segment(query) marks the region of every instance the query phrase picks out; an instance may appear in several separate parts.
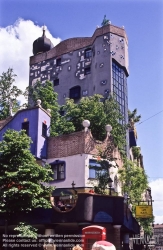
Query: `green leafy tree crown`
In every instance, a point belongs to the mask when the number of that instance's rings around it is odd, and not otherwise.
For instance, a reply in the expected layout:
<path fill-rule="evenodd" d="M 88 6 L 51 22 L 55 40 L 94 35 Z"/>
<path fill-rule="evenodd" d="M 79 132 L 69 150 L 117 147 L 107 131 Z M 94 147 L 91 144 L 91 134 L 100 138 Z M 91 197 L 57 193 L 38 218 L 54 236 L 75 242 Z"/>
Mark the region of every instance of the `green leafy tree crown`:
<path fill-rule="evenodd" d="M 132 111 L 128 110 L 128 115 L 129 123 L 132 122 L 135 124 L 136 123 L 140 121 L 141 117 L 141 115 L 137 115 L 137 109 L 135 109 Z"/>
<path fill-rule="evenodd" d="M 70 133 L 74 132 L 74 128 L 72 124 L 67 119 L 66 121 L 65 117 L 60 114 L 60 106 L 58 105 L 57 98 L 58 96 L 54 89 L 52 82 L 48 81 L 46 81 L 43 85 L 42 83 L 38 81 L 34 86 L 31 86 L 27 88 L 24 94 L 28 99 L 28 105 L 26 106 L 30 107 L 35 105 L 37 100 L 40 99 L 42 108 L 51 110 L 51 120 L 50 135 L 53 136 Z"/>
<path fill-rule="evenodd" d="M 122 184 L 122 189 L 123 193 L 128 193 L 131 202 L 133 206 L 132 210 L 135 215 L 135 206 L 139 204 L 137 203 L 142 200 L 142 195 L 148 187 L 148 179 L 146 173 L 144 169 L 136 165 L 136 163 L 129 160 L 128 159 L 124 159 L 124 164 L 123 169 L 119 169 L 120 179 L 120 180 Z M 140 224 L 143 228 L 146 234 L 151 234 L 151 229 L 152 231 L 151 224 L 153 222 L 154 218 L 144 218 L 142 219 L 137 219 L 140 223 Z"/>
<path fill-rule="evenodd" d="M 8 131 L 4 134 L 3 141 L 0 142 L 0 211 L 9 214 L 15 213 L 19 213 L 19 211 L 29 211 L 35 208 L 42 207 L 46 208 L 50 208 L 50 203 L 48 199 L 53 188 L 43 184 L 50 182 L 50 174 L 52 173 L 49 165 L 41 166 L 37 164 L 36 160 L 30 151 L 30 147 L 31 139 L 27 136 L 23 130 L 19 132 L 12 130 L 6 130 Z"/>
<path fill-rule="evenodd" d="M 72 99 L 67 99 L 66 104 L 62 107 L 65 112 L 65 119 L 72 123 L 74 131 L 79 131 L 83 130 L 83 128 L 82 124 L 83 120 L 88 119 L 90 122 L 90 126 L 91 132 L 93 136 L 96 140 L 104 140 L 106 137 L 106 133 L 105 126 L 109 123 L 112 127 L 111 135 L 113 136 L 115 148 L 116 147 L 123 151 L 125 143 L 126 127 L 125 125 L 121 125 L 119 121 L 123 118 L 120 112 L 119 107 L 115 100 L 111 97 L 103 102 L 101 101 L 103 97 L 100 95 L 93 95 L 95 96 L 86 97 L 81 99 L 77 105 Z"/>
<path fill-rule="evenodd" d="M 13 69 L 9 68 L 6 73 L 4 71 L 0 77 L 0 120 L 6 119 L 10 114 L 10 113 L 12 109 L 13 113 L 17 111 L 20 107 L 20 102 L 19 104 L 18 98 L 22 93 L 22 91 L 14 85 L 16 74 L 14 74 Z"/>
<path fill-rule="evenodd" d="M 106 15 L 104 15 L 104 18 L 101 24 L 101 26 L 104 26 L 109 24 L 109 20 L 106 19 Z"/>

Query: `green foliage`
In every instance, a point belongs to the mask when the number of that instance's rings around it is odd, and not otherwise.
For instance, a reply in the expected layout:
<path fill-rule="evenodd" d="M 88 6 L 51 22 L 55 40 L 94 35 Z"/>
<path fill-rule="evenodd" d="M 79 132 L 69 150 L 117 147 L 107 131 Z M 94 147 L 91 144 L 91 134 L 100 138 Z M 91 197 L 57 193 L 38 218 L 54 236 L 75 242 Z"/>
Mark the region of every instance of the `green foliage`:
<path fill-rule="evenodd" d="M 123 193 L 128 193 L 130 197 L 132 202 L 135 202 L 140 201 L 143 193 L 147 188 L 148 186 L 147 174 L 146 176 L 145 170 L 139 167 L 133 162 L 127 159 L 125 159 L 124 162 L 123 169 L 120 169 L 119 172 L 120 176 L 120 180 L 122 183 L 123 184 L 122 189 Z"/>
<path fill-rule="evenodd" d="M 98 185 L 95 185 L 94 188 L 95 193 L 100 194 L 107 194 L 107 188 L 109 175 L 107 170 L 106 172 L 103 171 L 98 171 L 97 174 L 96 178 L 98 182 Z"/>
<path fill-rule="evenodd" d="M 14 229 L 16 232 L 17 230 L 19 234 L 17 235 L 23 237 L 27 237 L 35 239 L 37 239 L 37 229 L 33 227 L 30 225 L 28 225 L 22 222 L 20 222 L 18 226 L 15 228 Z"/>
<path fill-rule="evenodd" d="M 141 218 L 137 219 L 137 220 L 143 228 L 144 231 L 146 235 L 152 235 L 152 231 L 153 231 L 152 225 L 154 220 L 154 217 L 150 218 Z"/>
<path fill-rule="evenodd" d="M 50 132 L 51 136 L 55 136 L 64 134 L 68 134 L 77 131 L 83 130 L 82 122 L 86 119 L 90 120 L 91 124 L 90 128 L 93 135 L 95 139 L 100 140 L 104 140 L 106 137 L 105 125 L 110 124 L 112 127 L 112 135 L 114 139 L 115 146 L 118 146 L 119 150 L 124 150 L 125 140 L 126 127 L 121 125 L 118 121 L 122 120 L 122 116 L 120 113 L 119 107 L 114 99 L 111 97 L 103 102 L 101 102 L 102 96 L 96 95 L 89 97 L 82 98 L 79 103 L 75 104 L 73 99 L 66 99 L 66 104 L 60 107 L 57 102 L 57 94 L 54 92 L 53 85 L 50 81 L 46 81 L 46 83 L 42 85 L 39 81 L 32 87 L 27 88 L 25 95 L 29 97 L 29 106 L 33 106 L 39 98 L 41 101 L 41 106 L 45 109 L 51 109 L 51 130 Z M 64 111 L 65 115 L 61 117 L 60 112 L 61 110 Z"/>
<path fill-rule="evenodd" d="M 23 92 L 14 85 L 12 84 L 15 82 L 15 78 L 16 76 L 13 71 L 13 69 L 9 68 L 7 72 L 3 72 L 1 76 L 0 77 L 0 120 L 6 119 L 10 114 L 10 112 L 11 108 L 13 112 L 16 112 L 20 107 L 20 105 L 17 99 L 22 93 Z"/>
<path fill-rule="evenodd" d="M 95 178 L 97 182 L 98 183 L 94 185 L 94 189 L 95 193 L 102 194 L 107 194 L 108 178 L 110 177 L 109 172 L 109 168 L 112 167 L 112 163 L 106 158 L 107 159 L 100 159 L 97 161 L 98 165 L 99 166 L 89 166 L 90 169 L 94 169 L 96 172 L 96 178 Z"/>
<path fill-rule="evenodd" d="M 134 159 L 138 159 L 140 155 L 140 148 L 135 146 L 133 146 L 132 149 L 133 154 L 134 158 Z"/>
<path fill-rule="evenodd" d="M 147 174 L 146 176 L 145 170 L 139 167 L 133 162 L 129 160 L 125 159 L 124 162 L 124 168 L 119 170 L 120 177 L 120 181 L 121 181 L 123 185 L 122 187 L 123 193 L 128 193 L 129 196 L 131 200 L 131 202 L 133 206 L 133 213 L 135 213 L 135 206 L 138 205 L 138 201 L 141 201 L 142 199 L 142 195 L 145 191 L 147 189 L 148 185 Z M 141 219 L 137 219 L 140 223 L 140 224 L 143 228 L 146 234 L 150 234 L 152 229 L 151 226 L 152 221 L 153 223 L 153 218 L 145 218 Z"/>
<path fill-rule="evenodd" d="M 101 24 L 101 26 L 104 26 L 109 24 L 109 20 L 106 19 L 106 15 L 104 15 L 104 18 Z"/>
<path fill-rule="evenodd" d="M 60 106 L 58 105 L 57 98 L 57 94 L 54 90 L 52 82 L 48 81 L 46 81 L 43 85 L 42 83 L 38 81 L 32 88 L 32 86 L 27 88 L 25 94 L 25 96 L 29 99 L 28 103 L 28 107 L 35 105 L 37 100 L 40 99 L 41 101 L 41 105 L 45 110 L 50 109 L 51 111 L 51 122 L 50 135 L 53 136 L 74 132 L 74 129 L 71 122 L 70 124 L 65 118 L 65 117 L 60 115 L 59 110 L 60 112 Z"/>
<path fill-rule="evenodd" d="M 49 198 L 52 188 L 47 185 L 43 184 L 50 182 L 50 175 L 52 172 L 49 165 L 41 166 L 37 164 L 36 160 L 30 151 L 30 147 L 31 139 L 27 136 L 23 130 L 19 132 L 12 130 L 6 130 L 8 131 L 4 134 L 3 141 L 0 142 L 0 211 L 8 214 L 15 213 L 19 213 L 19 211 L 29 211 L 35 208 L 42 207 L 46 208 L 50 208 Z"/>
<path fill-rule="evenodd" d="M 82 98 L 78 104 L 75 104 L 73 100 L 71 99 L 67 99 L 66 104 L 62 107 L 65 112 L 65 118 L 71 123 L 72 123 L 74 131 L 79 131 L 83 130 L 83 128 L 82 124 L 83 120 L 88 119 L 90 122 L 90 126 L 91 132 L 93 136 L 96 140 L 104 140 L 106 137 L 105 125 L 109 124 L 113 127 L 111 133 L 114 139 L 114 142 L 115 146 L 118 146 L 119 150 L 123 150 L 126 140 L 125 141 L 126 127 L 122 125 L 121 125 L 119 121 L 122 120 L 122 116 L 120 113 L 118 105 L 115 100 L 111 97 L 104 102 L 101 102 L 102 96 L 98 95 Z"/>
<path fill-rule="evenodd" d="M 131 112 L 132 111 L 128 110 L 128 116 L 129 122 L 133 121 L 133 123 L 136 123 L 140 121 L 141 117 L 141 115 L 137 115 L 137 109 L 135 109 Z"/>

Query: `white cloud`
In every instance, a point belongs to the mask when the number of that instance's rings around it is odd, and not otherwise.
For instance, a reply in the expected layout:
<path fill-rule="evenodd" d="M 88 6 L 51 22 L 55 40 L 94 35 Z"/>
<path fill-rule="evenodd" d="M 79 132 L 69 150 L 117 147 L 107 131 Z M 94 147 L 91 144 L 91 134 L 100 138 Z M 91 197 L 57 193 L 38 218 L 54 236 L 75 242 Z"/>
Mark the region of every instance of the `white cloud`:
<path fill-rule="evenodd" d="M 155 218 L 155 223 L 159 223 L 159 224 L 163 223 L 163 179 L 157 179 L 155 180 L 150 182 L 149 185 L 151 188 L 152 199 L 154 200 L 153 205 L 153 211 Z"/>
<path fill-rule="evenodd" d="M 8 70 L 8 67 L 13 68 L 14 72 L 17 76 L 15 85 L 17 85 L 20 89 L 25 90 L 29 83 L 29 57 L 33 55 L 32 51 L 32 47 L 33 43 L 38 37 L 42 36 L 42 27 L 35 25 L 32 21 L 28 20 L 19 19 L 12 25 L 4 28 L 0 27 L 0 75 Z M 60 42 L 60 38 L 55 38 L 50 34 L 49 30 L 46 30 L 46 36 L 50 39 L 54 46 Z"/>

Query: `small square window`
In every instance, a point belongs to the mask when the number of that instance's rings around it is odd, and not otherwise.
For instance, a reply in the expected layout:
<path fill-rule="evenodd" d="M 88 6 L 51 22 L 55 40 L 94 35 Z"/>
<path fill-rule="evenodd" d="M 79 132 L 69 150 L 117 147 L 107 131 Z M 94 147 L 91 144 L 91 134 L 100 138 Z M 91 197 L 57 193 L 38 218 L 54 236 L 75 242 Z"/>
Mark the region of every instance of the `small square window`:
<path fill-rule="evenodd" d="M 53 82 L 54 86 L 58 86 L 59 84 L 59 79 L 57 79 L 53 80 Z"/>
<path fill-rule="evenodd" d="M 47 125 L 44 123 L 42 123 L 42 135 L 43 137 L 47 137 Z"/>
<path fill-rule="evenodd" d="M 61 66 L 61 58 L 58 58 L 56 61 L 56 66 Z"/>
<path fill-rule="evenodd" d="M 89 49 L 86 49 L 85 52 L 85 58 L 89 58 L 92 57 L 92 51 L 89 47 Z"/>
<path fill-rule="evenodd" d="M 70 96 L 69 94 L 70 98 L 71 99 L 75 99 L 73 100 L 78 99 L 81 97 L 81 87 L 80 86 L 76 86 L 70 89 Z"/>
<path fill-rule="evenodd" d="M 84 74 L 86 75 L 91 73 L 91 69 L 92 68 L 88 67 L 84 69 Z"/>

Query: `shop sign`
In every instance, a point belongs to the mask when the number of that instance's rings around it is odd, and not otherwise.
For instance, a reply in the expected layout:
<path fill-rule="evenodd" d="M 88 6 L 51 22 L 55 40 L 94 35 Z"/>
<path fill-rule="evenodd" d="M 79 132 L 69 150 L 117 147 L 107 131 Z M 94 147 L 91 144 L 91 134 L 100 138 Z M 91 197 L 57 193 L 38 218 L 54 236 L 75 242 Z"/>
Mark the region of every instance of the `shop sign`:
<path fill-rule="evenodd" d="M 136 206 L 136 218 L 149 218 L 153 217 L 153 215 L 152 206 L 150 205 L 140 205 Z"/>

